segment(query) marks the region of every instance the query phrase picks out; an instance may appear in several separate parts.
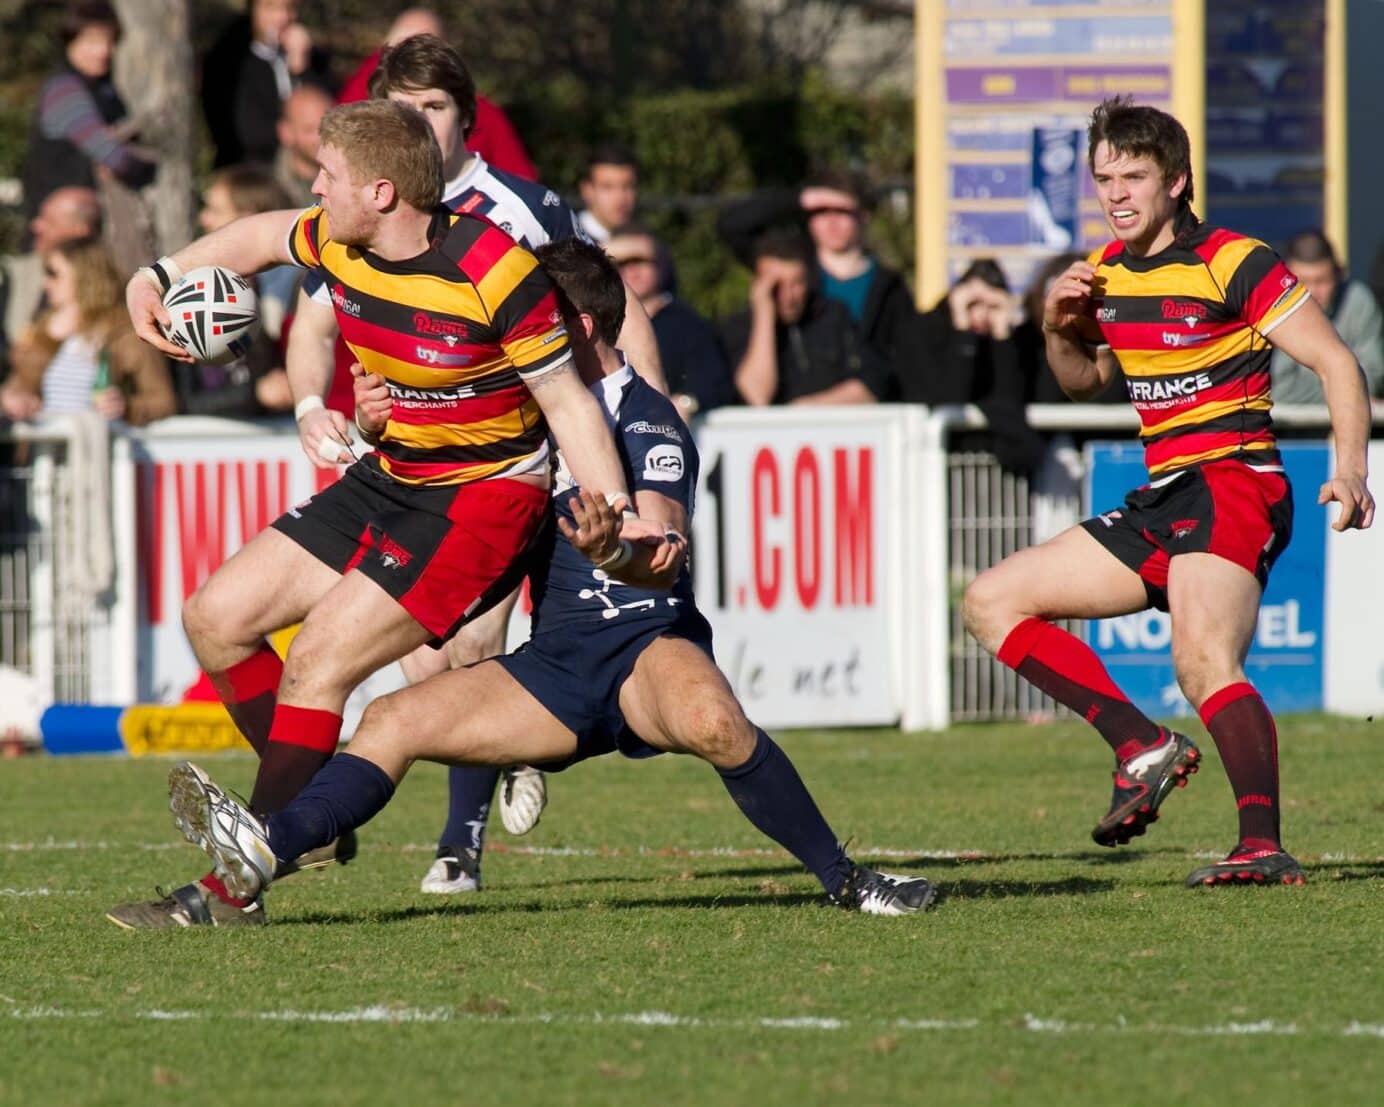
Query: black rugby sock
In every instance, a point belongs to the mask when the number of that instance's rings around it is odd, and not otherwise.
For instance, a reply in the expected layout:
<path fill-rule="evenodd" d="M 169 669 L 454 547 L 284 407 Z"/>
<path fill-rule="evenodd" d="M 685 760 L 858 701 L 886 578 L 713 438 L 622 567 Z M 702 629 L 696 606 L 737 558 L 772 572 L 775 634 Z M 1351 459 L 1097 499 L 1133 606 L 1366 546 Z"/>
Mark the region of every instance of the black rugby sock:
<path fill-rule="evenodd" d="M 835 893 L 850 873 L 850 862 L 787 755 L 760 729 L 756 728 L 756 746 L 748 761 L 735 769 L 718 769 L 726 788 L 743 813 L 755 827 L 789 851 L 819 879 L 828 893 Z"/>
<path fill-rule="evenodd" d="M 500 776 L 500 770 L 494 767 L 453 766 L 449 770 L 449 816 L 439 841 L 439 846 L 452 846 L 482 850 L 486 823 L 491 804 Z"/>
<path fill-rule="evenodd" d="M 344 833 L 366 823 L 388 804 L 395 790 L 395 784 L 384 771 L 365 758 L 342 753 L 330 759 L 316 774 L 300 794 L 281 811 L 265 819 L 271 848 L 280 861 L 290 861 L 311 850 L 326 846 Z"/>

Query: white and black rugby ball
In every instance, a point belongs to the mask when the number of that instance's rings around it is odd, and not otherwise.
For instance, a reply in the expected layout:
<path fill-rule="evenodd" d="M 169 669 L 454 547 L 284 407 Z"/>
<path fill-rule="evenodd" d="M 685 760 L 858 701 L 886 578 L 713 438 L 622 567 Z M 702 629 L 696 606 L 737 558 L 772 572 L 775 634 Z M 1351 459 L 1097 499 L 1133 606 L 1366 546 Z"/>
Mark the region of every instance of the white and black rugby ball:
<path fill-rule="evenodd" d="M 254 288 L 246 278 L 226 268 L 215 266 L 203 266 L 191 270 L 170 286 L 162 300 L 170 318 L 170 325 L 164 329 L 168 339 L 188 352 L 199 362 L 217 364 L 233 361 L 245 355 L 254 337 L 257 318 L 257 303 Z"/>

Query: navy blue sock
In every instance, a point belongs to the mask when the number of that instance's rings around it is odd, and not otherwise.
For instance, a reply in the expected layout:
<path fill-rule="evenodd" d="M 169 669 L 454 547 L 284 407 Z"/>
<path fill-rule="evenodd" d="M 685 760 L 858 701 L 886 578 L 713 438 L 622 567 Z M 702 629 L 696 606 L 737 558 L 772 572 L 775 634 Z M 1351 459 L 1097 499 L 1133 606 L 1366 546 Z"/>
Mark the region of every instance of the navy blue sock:
<path fill-rule="evenodd" d="M 448 820 L 439 840 L 439 845 L 482 850 L 486 823 L 490 807 L 501 773 L 497 768 L 469 766 L 452 766 L 449 770 L 449 811 Z"/>
<path fill-rule="evenodd" d="M 818 878 L 829 893 L 835 893 L 850 873 L 850 862 L 787 755 L 760 729 L 756 728 L 756 746 L 749 760 L 738 768 L 718 770 L 729 793 L 752 824 L 795 856 Z"/>
<path fill-rule="evenodd" d="M 283 810 L 265 819 L 271 847 L 279 861 L 290 861 L 310 850 L 328 845 L 344 832 L 366 823 L 388 804 L 396 787 L 388 775 L 371 761 L 346 753 L 340 753 L 331 758 L 314 776 L 309 784 Z"/>

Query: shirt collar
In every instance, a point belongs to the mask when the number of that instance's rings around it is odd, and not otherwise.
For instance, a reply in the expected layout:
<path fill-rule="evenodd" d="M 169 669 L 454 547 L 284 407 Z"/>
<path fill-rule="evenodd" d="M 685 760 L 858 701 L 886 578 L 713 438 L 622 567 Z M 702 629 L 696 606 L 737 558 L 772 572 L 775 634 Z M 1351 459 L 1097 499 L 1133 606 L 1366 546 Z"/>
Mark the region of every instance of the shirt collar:
<path fill-rule="evenodd" d="M 634 371 L 621 351 L 622 367 L 613 373 L 603 377 L 590 387 L 592 392 L 600 399 L 611 416 L 617 414 L 625 390 L 633 381 Z"/>
<path fill-rule="evenodd" d="M 443 192 L 444 197 L 454 197 L 464 190 L 473 187 L 480 176 L 486 172 L 488 167 L 484 159 L 478 154 L 472 153 L 463 170 L 453 179 L 445 184 Z"/>

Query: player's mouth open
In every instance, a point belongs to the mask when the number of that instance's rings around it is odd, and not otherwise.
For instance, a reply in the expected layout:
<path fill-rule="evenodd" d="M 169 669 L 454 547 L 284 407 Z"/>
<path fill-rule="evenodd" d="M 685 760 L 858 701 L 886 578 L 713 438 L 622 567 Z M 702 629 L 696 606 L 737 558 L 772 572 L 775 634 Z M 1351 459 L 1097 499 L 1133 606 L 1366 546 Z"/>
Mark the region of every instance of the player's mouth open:
<path fill-rule="evenodd" d="M 1135 220 L 1137 213 L 1131 210 L 1125 209 L 1117 209 L 1111 211 L 1111 219 L 1116 223 L 1122 225 L 1127 225 Z"/>

